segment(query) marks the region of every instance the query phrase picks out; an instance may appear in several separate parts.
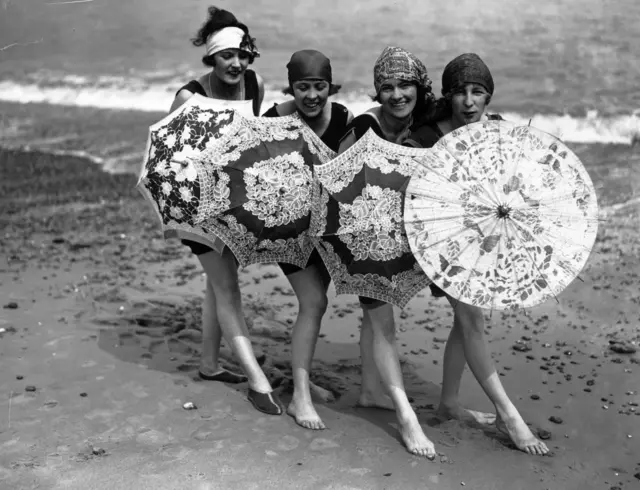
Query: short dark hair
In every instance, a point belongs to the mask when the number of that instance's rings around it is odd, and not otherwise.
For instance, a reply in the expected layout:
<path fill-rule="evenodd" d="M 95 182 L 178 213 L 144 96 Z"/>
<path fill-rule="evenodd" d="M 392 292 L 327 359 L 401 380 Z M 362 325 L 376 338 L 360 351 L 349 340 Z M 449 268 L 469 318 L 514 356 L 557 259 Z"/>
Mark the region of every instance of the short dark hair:
<path fill-rule="evenodd" d="M 430 87 L 428 88 L 418 84 L 416 82 L 412 82 L 417 88 L 417 98 L 416 105 L 413 110 L 414 118 L 430 117 L 436 111 L 436 102 Z M 371 96 L 372 101 L 380 103 L 379 94 L 374 95 L 376 96 Z"/>
<path fill-rule="evenodd" d="M 212 6 L 208 7 L 208 16 L 207 20 L 198 31 L 195 37 L 191 39 L 192 44 L 197 47 L 205 45 L 209 37 L 215 32 L 227 27 L 237 27 L 244 31 L 243 45 L 245 45 L 252 50 L 256 49 L 255 39 L 250 36 L 248 27 L 244 24 L 239 22 L 232 12 Z M 215 66 L 214 55 L 205 55 L 202 59 L 203 64 L 211 67 Z M 254 55 L 249 54 L 249 62 L 253 64 L 255 57 Z"/>

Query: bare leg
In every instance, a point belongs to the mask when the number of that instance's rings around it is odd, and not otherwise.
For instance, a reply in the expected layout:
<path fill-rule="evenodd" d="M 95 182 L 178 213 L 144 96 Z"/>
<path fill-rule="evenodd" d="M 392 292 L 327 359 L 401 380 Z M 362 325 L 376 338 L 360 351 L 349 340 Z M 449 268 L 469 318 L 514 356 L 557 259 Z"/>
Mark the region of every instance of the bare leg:
<path fill-rule="evenodd" d="M 507 395 L 496 371 L 487 348 L 484 338 L 484 317 L 481 309 L 448 298 L 456 310 L 456 312 L 461 328 L 464 353 L 471 370 L 485 392 L 495 406 L 497 415 L 496 427 L 506 433 L 511 439 L 518 449 L 533 455 L 543 455 L 549 452 L 548 446 L 534 436 Z"/>
<path fill-rule="evenodd" d="M 374 359 L 373 350 L 373 331 L 369 314 L 363 314 L 360 339 L 361 371 L 361 388 L 357 406 L 367 408 L 377 408 L 395 411 L 395 407 L 392 400 L 384 389 L 380 375 Z"/>
<path fill-rule="evenodd" d="M 309 376 L 322 318 L 327 308 L 326 290 L 316 266 L 312 265 L 287 277 L 299 300 L 299 309 L 296 321 L 293 328 L 292 343 L 292 368 L 294 388 L 292 400 L 286 412 L 293 417 L 298 425 L 308 429 L 317 430 L 326 428 L 316 411 L 312 403 L 310 381 Z"/>
<path fill-rule="evenodd" d="M 205 294 L 202 307 L 202 339 L 200 365 L 199 372 L 201 377 L 208 380 L 235 383 L 240 383 L 248 380 L 245 376 L 227 371 L 219 367 L 219 354 L 222 337 L 222 330 L 217 315 L 216 299 L 212 285 L 208 275 L 206 275 L 206 285 Z"/>
<path fill-rule="evenodd" d="M 438 416 L 446 420 L 453 419 L 478 423 L 484 425 L 494 424 L 496 420 L 495 414 L 474 411 L 461 407 L 459 403 L 459 392 L 462 376 L 467 362 L 464 349 L 464 340 L 460 316 L 456 310 L 454 318 L 454 323 L 445 347 L 443 366 L 443 377 L 440 403 L 437 412 Z"/>
<path fill-rule="evenodd" d="M 426 457 L 433 460 L 436 454 L 433 443 L 426 437 L 415 413 L 408 400 L 404 387 L 402 374 L 395 342 L 395 326 L 392 305 L 385 304 L 373 308 L 363 307 L 363 315 L 369 319 L 363 323 L 363 328 L 370 326 L 373 334 L 373 358 L 383 384 L 394 404 L 402 438 L 409 452 L 416 455 Z"/>
<path fill-rule="evenodd" d="M 247 327 L 242 309 L 242 303 L 237 272 L 237 266 L 231 252 L 225 247 L 224 254 L 219 254 L 213 251 L 198 256 L 201 263 L 211 283 L 216 300 L 218 322 L 222 328 L 225 338 L 229 340 L 230 346 L 247 376 L 250 388 L 259 393 L 270 393 L 272 389 L 268 380 L 258 363 L 252 348 Z"/>

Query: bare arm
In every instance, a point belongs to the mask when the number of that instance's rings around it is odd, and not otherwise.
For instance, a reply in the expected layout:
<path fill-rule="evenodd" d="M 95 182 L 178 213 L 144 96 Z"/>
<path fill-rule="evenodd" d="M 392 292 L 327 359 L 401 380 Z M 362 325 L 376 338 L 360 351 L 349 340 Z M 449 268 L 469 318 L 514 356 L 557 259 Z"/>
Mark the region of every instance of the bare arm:
<path fill-rule="evenodd" d="M 183 89 L 176 96 L 171 106 L 169 113 L 173 112 L 181 106 L 190 98 L 195 94 L 187 90 Z"/>
<path fill-rule="evenodd" d="M 356 143 L 356 139 L 355 130 L 352 130 L 348 133 L 341 139 L 340 144 L 338 151 L 338 154 L 344 153 L 347 150 L 354 144 Z"/>
<path fill-rule="evenodd" d="M 256 77 L 258 88 L 258 114 L 260 114 L 260 110 L 264 99 L 264 81 L 262 77 L 258 74 L 256 72 Z"/>

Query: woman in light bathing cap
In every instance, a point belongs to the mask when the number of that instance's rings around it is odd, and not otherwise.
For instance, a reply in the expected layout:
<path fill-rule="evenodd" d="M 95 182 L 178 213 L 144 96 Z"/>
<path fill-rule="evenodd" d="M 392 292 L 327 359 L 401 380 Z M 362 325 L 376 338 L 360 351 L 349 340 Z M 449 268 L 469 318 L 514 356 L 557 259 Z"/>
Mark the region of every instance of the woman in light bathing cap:
<path fill-rule="evenodd" d="M 400 364 L 395 342 L 395 324 L 392 305 L 379 300 L 361 296 L 359 300 L 363 311 L 360 346 L 362 363 L 362 373 L 361 390 L 358 403 L 362 407 L 395 409 L 402 439 L 409 452 L 433 460 L 436 454 L 433 443 L 426 437 L 405 392 Z M 425 65 L 413 54 L 399 47 L 386 47 L 374 65 L 374 85 L 376 93 L 374 100 L 380 104 L 355 117 L 347 129 L 340 145 L 340 153 L 344 152 L 371 129 L 381 138 L 396 144 L 414 146 L 410 129 L 416 115 L 432 111 L 435 103 L 435 98 L 431 92 L 431 84 Z M 404 274 L 416 274 L 414 263 L 406 264 L 407 270 L 397 272 Z M 416 278 L 416 282 L 429 283 L 425 275 L 423 279 Z M 363 272 L 363 280 L 367 281 L 367 275 Z M 375 290 L 373 283 L 370 289 Z"/>
<path fill-rule="evenodd" d="M 203 75 L 198 80 L 192 80 L 178 90 L 172 109 L 177 108 L 195 93 L 215 99 L 230 100 L 252 100 L 252 114 L 258 116 L 264 95 L 264 86 L 262 78 L 248 67 L 260 55 L 255 44 L 255 39 L 250 36 L 248 27 L 244 24 L 240 23 L 232 13 L 212 6 L 208 10 L 209 17 L 192 40 L 193 45 L 198 47 L 204 46 L 206 51 L 202 59 L 203 64 L 211 68 L 211 71 Z"/>
<path fill-rule="evenodd" d="M 549 452 L 547 445 L 535 437 L 506 393 L 494 366 L 484 336 L 485 325 L 483 312 L 480 308 L 457 301 L 432 283 L 430 287 L 435 297 L 446 296 L 454 311 L 454 322 L 444 352 L 442 392 L 437 415 L 444 419 L 453 418 L 483 424 L 495 424 L 498 429 L 508 435 L 518 449 L 533 455 L 543 455 Z M 498 115 L 488 115 L 485 111 L 494 92 L 494 81 L 489 69 L 477 54 L 467 53 L 457 57 L 446 66 L 442 76 L 442 92 L 444 97 L 438 101 L 438 109 L 434 115 L 428 115 L 418 127 L 414 128 L 413 137 L 422 147 L 430 148 L 443 136 L 460 127 L 485 119 L 503 119 Z M 478 412 L 461 407 L 459 400 L 459 391 L 464 368 L 467 363 L 475 377 L 495 407 L 497 415 Z"/>
<path fill-rule="evenodd" d="M 205 295 L 202 314 L 202 348 L 199 375 L 204 380 L 232 383 L 240 383 L 248 380 L 249 388 L 248 399 L 259 411 L 274 415 L 282 414 L 283 408 L 257 361 L 250 342 L 248 330 L 242 308 L 242 302 L 235 257 L 221 240 L 217 249 L 189 240 L 183 240 L 200 262 L 207 276 Z M 259 54 L 247 27 L 238 21 L 232 13 L 211 6 L 208 10 L 209 17 L 192 41 L 195 46 L 204 46 L 206 51 L 202 60 L 205 65 L 211 67 L 211 71 L 185 85 L 177 93 L 170 111 L 177 108 L 196 93 L 213 99 L 253 101 L 250 116 L 259 114 L 264 92 L 262 79 L 248 67 Z M 220 344 L 223 332 L 246 375 L 235 374 L 221 367 L 219 361 Z"/>
<path fill-rule="evenodd" d="M 295 292 L 299 305 L 298 315 L 293 328 L 292 343 L 292 368 L 294 387 L 293 397 L 287 411 L 300 426 L 313 430 L 324 429 L 325 425 L 317 414 L 311 399 L 311 392 L 321 398 L 327 399 L 331 395 L 309 381 L 312 360 L 323 316 L 327 308 L 327 290 L 331 279 L 317 251 L 314 250 L 306 267 L 302 269 L 294 265 L 282 263 L 279 265 Z M 297 113 L 328 147 L 335 151 L 338 150 L 340 140 L 353 116 L 345 106 L 335 102 L 329 102 L 328 97 L 338 92 L 340 86 L 333 84 L 332 69 L 329 58 L 317 50 L 307 49 L 293 53 L 287 66 L 289 86 L 284 92 L 293 96 L 293 100 L 274 105 L 262 117 L 280 117 Z"/>

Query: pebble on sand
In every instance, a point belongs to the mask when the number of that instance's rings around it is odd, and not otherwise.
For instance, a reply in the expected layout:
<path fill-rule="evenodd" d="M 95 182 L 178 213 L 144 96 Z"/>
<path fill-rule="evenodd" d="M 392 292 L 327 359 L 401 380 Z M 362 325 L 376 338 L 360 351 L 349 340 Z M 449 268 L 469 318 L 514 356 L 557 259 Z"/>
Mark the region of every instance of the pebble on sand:
<path fill-rule="evenodd" d="M 32 385 L 29 385 L 25 387 L 25 391 L 30 392 L 34 392 L 36 391 L 36 387 Z"/>
<path fill-rule="evenodd" d="M 18 308 L 18 304 L 15 302 L 10 302 L 3 306 L 4 309 L 16 309 Z"/>
<path fill-rule="evenodd" d="M 549 419 L 549 421 L 555 424 L 563 424 L 563 419 L 557 416 L 551 416 Z"/>
<path fill-rule="evenodd" d="M 188 410 L 192 410 L 197 409 L 196 405 L 192 402 L 187 402 L 183 404 L 183 409 Z"/>
<path fill-rule="evenodd" d="M 611 350 L 616 353 L 621 354 L 632 354 L 637 352 L 637 348 L 634 346 L 629 344 L 623 343 L 615 343 L 611 345 L 610 346 L 610 350 Z"/>
<path fill-rule="evenodd" d="M 552 433 L 550 431 L 543 429 L 539 429 L 538 432 L 538 436 L 543 440 L 547 440 L 551 438 L 552 437 Z"/>

